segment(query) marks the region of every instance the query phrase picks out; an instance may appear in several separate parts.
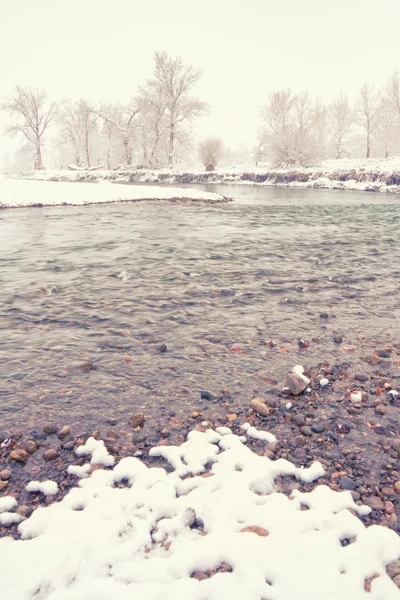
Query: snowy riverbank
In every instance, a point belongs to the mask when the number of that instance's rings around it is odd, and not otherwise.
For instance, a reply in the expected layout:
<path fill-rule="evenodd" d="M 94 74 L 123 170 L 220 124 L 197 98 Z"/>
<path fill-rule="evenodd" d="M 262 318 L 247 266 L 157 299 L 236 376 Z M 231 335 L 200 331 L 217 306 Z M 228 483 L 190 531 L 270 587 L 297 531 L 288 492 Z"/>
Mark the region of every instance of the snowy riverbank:
<path fill-rule="evenodd" d="M 31 206 L 64 205 L 80 205 L 119 202 L 126 202 L 158 200 L 175 201 L 194 201 L 214 203 L 227 201 L 223 196 L 196 190 L 154 186 L 132 186 L 114 185 L 107 181 L 92 182 L 82 186 L 78 186 L 68 181 L 61 182 L 2 178 L 0 174 L 0 208 Z"/>
<path fill-rule="evenodd" d="M 274 460 L 255 454 L 245 444 L 253 438 L 275 439 L 247 423 L 242 426 L 243 436 L 234 435 L 228 427 L 191 432 L 182 446 L 161 446 L 150 451 L 152 457 L 161 457 L 169 463 L 168 471 L 158 467 L 147 467 L 139 458 L 125 458 L 117 464 L 102 442 L 91 438 L 75 451 L 78 456 L 90 455 L 88 465 L 74 468 L 74 474 L 83 480 L 60 502 L 38 510 L 26 521 L 15 509 L 18 503 L 11 495 L 0 500 L 0 523 L 18 522 L 22 541 L 16 541 L 9 537 L 0 540 L 0 578 L 9 600 L 30 600 L 37 597 L 56 600 L 125 599 L 136 597 L 149 600 L 169 599 L 216 600 L 243 598 L 256 600 L 260 598 L 326 600 L 371 598 L 393 600 L 399 596 L 398 588 L 386 573 L 386 566 L 400 557 L 400 537 L 389 529 L 375 525 L 366 528 L 361 519 L 372 509 L 355 503 L 349 491 L 336 492 L 324 485 L 324 467 L 317 461 L 308 468 L 298 468 L 285 459 Z M 278 490 L 275 481 L 279 475 L 294 477 L 292 493 L 287 495 Z M 45 482 L 41 485 L 36 482 L 28 488 L 52 494 L 55 483 Z M 312 491 L 301 492 L 296 481 L 300 484 L 319 481 Z"/>
<path fill-rule="evenodd" d="M 212 172 L 206 172 L 197 169 L 153 170 L 145 169 L 139 170 L 131 168 L 107 171 L 88 171 L 54 170 L 26 173 L 19 175 L 24 178 L 52 181 L 94 181 L 103 180 L 124 183 L 182 184 L 254 184 L 258 185 L 340 189 L 377 192 L 400 193 L 400 157 L 394 157 L 386 159 L 347 159 L 326 161 L 315 167 L 280 169 L 268 169 L 264 167 L 224 167 Z"/>

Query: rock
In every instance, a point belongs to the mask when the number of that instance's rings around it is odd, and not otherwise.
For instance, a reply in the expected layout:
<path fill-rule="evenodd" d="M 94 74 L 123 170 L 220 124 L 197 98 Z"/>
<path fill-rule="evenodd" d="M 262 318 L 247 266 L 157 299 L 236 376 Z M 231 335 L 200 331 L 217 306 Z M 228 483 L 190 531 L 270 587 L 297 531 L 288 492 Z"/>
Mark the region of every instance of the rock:
<path fill-rule="evenodd" d="M 298 426 L 300 427 L 305 425 L 306 422 L 304 417 L 302 414 L 298 414 L 293 416 L 292 421 L 294 423 Z"/>
<path fill-rule="evenodd" d="M 258 526 L 247 526 L 240 531 L 241 533 L 248 532 L 253 533 L 259 536 L 266 537 L 269 535 L 269 532 L 263 528 Z"/>
<path fill-rule="evenodd" d="M 43 428 L 43 433 L 47 434 L 45 435 L 50 435 L 58 432 L 58 428 L 56 425 L 46 424 Z"/>
<path fill-rule="evenodd" d="M 135 444 L 141 443 L 145 441 L 146 440 L 146 436 L 140 433 L 134 433 L 132 436 L 131 441 Z"/>
<path fill-rule="evenodd" d="M 50 450 L 46 450 L 43 454 L 43 458 L 45 461 L 49 461 L 53 460 L 58 457 L 58 452 L 54 449 L 48 449 Z"/>
<path fill-rule="evenodd" d="M 29 517 L 32 513 L 32 508 L 26 505 L 22 505 L 18 507 L 17 508 L 15 512 L 20 515 L 24 517 Z"/>
<path fill-rule="evenodd" d="M 393 578 L 399 575 L 400 575 L 400 559 L 398 559 L 398 560 L 388 565 L 387 568 L 388 575 Z"/>
<path fill-rule="evenodd" d="M 300 427 L 300 431 L 303 435 L 307 436 L 311 436 L 312 435 L 312 431 L 310 426 L 305 425 L 305 426 Z"/>
<path fill-rule="evenodd" d="M 164 343 L 160 344 L 157 348 L 158 352 L 163 353 L 167 352 L 168 348 L 166 344 Z"/>
<path fill-rule="evenodd" d="M 138 427 L 142 427 L 144 423 L 144 414 L 142 413 L 137 413 L 129 419 L 128 423 L 129 425 L 130 426 L 134 428 Z"/>
<path fill-rule="evenodd" d="M 352 479 L 347 476 L 342 476 L 344 477 L 341 477 L 339 482 L 340 486 L 343 490 L 355 490 L 356 484 L 355 486 L 355 482 Z"/>
<path fill-rule="evenodd" d="M 386 413 L 386 409 L 384 405 L 380 405 L 380 404 L 375 407 L 375 411 L 377 414 L 384 415 Z"/>
<path fill-rule="evenodd" d="M 1 491 L 7 487 L 8 485 L 8 481 L 0 481 L 0 491 Z"/>
<path fill-rule="evenodd" d="M 314 433 L 322 433 L 324 431 L 324 427 L 322 425 L 314 424 L 311 428 Z"/>
<path fill-rule="evenodd" d="M 393 502 L 389 501 L 386 501 L 385 504 L 385 511 L 387 514 L 391 514 L 395 513 L 395 508 Z"/>
<path fill-rule="evenodd" d="M 21 463 L 27 462 L 26 461 L 28 457 L 28 453 L 25 450 L 21 449 L 18 449 L 11 451 L 10 456 L 11 459 Z"/>
<path fill-rule="evenodd" d="M 256 398 L 251 401 L 250 406 L 255 412 L 261 416 L 266 417 L 271 414 L 271 408 L 267 406 L 263 400 L 264 399 L 258 398 Z"/>
<path fill-rule="evenodd" d="M 384 350 L 380 350 L 375 353 L 375 354 L 381 358 L 390 358 L 391 356 L 390 352 Z"/>
<path fill-rule="evenodd" d="M 206 573 L 200 571 L 196 571 L 191 574 L 191 578 L 195 579 L 198 581 L 202 581 L 210 578 L 209 577 Z"/>
<path fill-rule="evenodd" d="M 299 348 L 308 348 L 310 346 L 310 342 L 302 339 L 301 339 L 297 341 Z"/>
<path fill-rule="evenodd" d="M 394 483 L 394 491 L 398 494 L 400 494 L 400 481 L 398 481 Z"/>
<path fill-rule="evenodd" d="M 74 448 L 75 444 L 76 443 L 72 440 L 69 441 L 62 445 L 62 448 L 66 450 L 72 450 Z"/>
<path fill-rule="evenodd" d="M 12 475 L 12 474 L 11 470 L 5 469 L 1 471 L 0 472 L 0 479 L 5 481 L 10 479 Z"/>
<path fill-rule="evenodd" d="M 89 359 L 82 363 L 81 367 L 84 371 L 88 372 L 97 368 L 94 363 L 93 360 Z"/>
<path fill-rule="evenodd" d="M 38 448 L 38 447 L 35 440 L 29 439 L 24 444 L 24 448 L 29 454 L 33 454 Z"/>
<path fill-rule="evenodd" d="M 361 374 L 356 374 L 355 376 L 355 380 L 362 382 L 364 382 L 368 381 L 369 377 L 367 375 Z"/>
<path fill-rule="evenodd" d="M 290 373 L 286 375 L 284 383 L 284 388 L 288 388 L 293 395 L 298 395 L 302 393 L 307 387 L 307 383 L 299 376 L 293 373 Z"/>
<path fill-rule="evenodd" d="M 377 496 L 363 496 L 362 501 L 373 510 L 384 510 L 385 506 L 382 500 Z"/>
<path fill-rule="evenodd" d="M 329 319 L 329 314 L 325 312 L 324 312 L 319 315 L 321 319 Z"/>
<path fill-rule="evenodd" d="M 67 425 L 65 425 L 59 430 L 58 434 L 58 438 L 61 439 L 62 439 L 70 435 L 71 431 L 71 427 Z"/>
<path fill-rule="evenodd" d="M 238 419 L 238 415 L 235 413 L 231 413 L 226 415 L 228 422 L 232 422 L 237 419 Z"/>
<path fill-rule="evenodd" d="M 270 459 L 275 459 L 275 453 L 268 449 L 267 448 L 264 452 L 263 456 L 264 456 Z"/>
<path fill-rule="evenodd" d="M 338 344 L 343 342 L 343 338 L 339 335 L 335 335 L 333 338 L 333 341 Z"/>
<path fill-rule="evenodd" d="M 205 391 L 201 391 L 200 394 L 202 399 L 208 400 L 212 400 L 213 398 L 213 394 L 211 392 Z"/>

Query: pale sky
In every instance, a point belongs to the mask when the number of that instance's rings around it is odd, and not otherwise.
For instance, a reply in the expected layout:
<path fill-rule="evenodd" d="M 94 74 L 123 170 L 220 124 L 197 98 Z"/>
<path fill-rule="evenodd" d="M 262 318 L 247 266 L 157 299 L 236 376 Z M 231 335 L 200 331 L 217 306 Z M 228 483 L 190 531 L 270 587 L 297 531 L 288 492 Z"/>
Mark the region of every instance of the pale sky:
<path fill-rule="evenodd" d="M 86 97 L 91 99 L 115 101 L 128 99 L 151 72 L 153 51 L 164 50 L 174 55 L 179 54 L 188 62 L 203 68 L 203 78 L 195 93 L 211 105 L 212 113 L 198 124 L 198 135 L 202 138 L 210 134 L 222 137 L 226 143 L 236 147 L 241 141 L 254 145 L 258 123 L 258 110 L 273 89 L 290 86 L 296 91 L 307 89 L 314 95 L 330 101 L 341 89 L 353 96 L 366 79 L 381 85 L 395 69 L 400 68 L 400 0 L 287 0 L 282 2 L 267 0 L 204 0 L 195 3 L 186 0 L 0 0 L 0 94 L 8 94 L 15 84 L 44 87 L 53 99 Z"/>

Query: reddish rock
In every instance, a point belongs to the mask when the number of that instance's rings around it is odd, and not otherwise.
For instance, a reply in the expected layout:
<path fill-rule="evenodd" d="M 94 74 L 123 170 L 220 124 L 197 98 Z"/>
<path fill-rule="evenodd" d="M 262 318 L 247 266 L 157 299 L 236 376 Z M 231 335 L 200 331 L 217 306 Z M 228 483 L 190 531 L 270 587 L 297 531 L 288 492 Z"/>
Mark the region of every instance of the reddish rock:
<path fill-rule="evenodd" d="M 21 449 L 15 449 L 17 450 L 13 450 L 10 454 L 11 459 L 21 463 L 27 462 L 26 461 L 28 457 L 28 453 L 25 450 Z"/>
<path fill-rule="evenodd" d="M 284 384 L 284 388 L 288 388 L 293 395 L 298 395 L 302 393 L 306 389 L 307 385 L 305 381 L 299 376 L 293 373 L 289 373 L 285 378 Z"/>
<path fill-rule="evenodd" d="M 143 426 L 144 422 L 144 417 L 143 413 L 138 413 L 136 414 L 130 418 L 128 422 L 129 426 L 134 427 L 139 427 Z"/>
<path fill-rule="evenodd" d="M 268 416 L 271 412 L 271 408 L 267 406 L 263 400 L 264 399 L 258 398 L 256 398 L 251 401 L 250 406 L 255 412 L 261 416 L 265 417 Z"/>
<path fill-rule="evenodd" d="M 29 453 L 29 454 L 33 454 L 38 448 L 38 447 L 35 440 L 30 439 L 25 442 L 24 447 L 25 451 Z"/>
<path fill-rule="evenodd" d="M 71 430 L 70 426 L 66 425 L 59 430 L 58 434 L 58 438 L 61 439 L 65 438 L 66 437 L 71 434 Z"/>
<path fill-rule="evenodd" d="M 58 452 L 54 449 L 48 449 L 50 450 L 46 450 L 43 455 L 43 459 L 46 461 L 50 461 L 53 460 L 58 457 Z"/>
<path fill-rule="evenodd" d="M 243 528 L 240 533 L 248 532 L 253 533 L 259 536 L 266 537 L 269 535 L 269 532 L 265 529 L 261 527 L 257 526 L 250 526 Z"/>
<path fill-rule="evenodd" d="M 10 479 L 12 475 L 12 472 L 10 471 L 11 470 L 5 469 L 0 472 L 0 479 L 5 481 Z"/>

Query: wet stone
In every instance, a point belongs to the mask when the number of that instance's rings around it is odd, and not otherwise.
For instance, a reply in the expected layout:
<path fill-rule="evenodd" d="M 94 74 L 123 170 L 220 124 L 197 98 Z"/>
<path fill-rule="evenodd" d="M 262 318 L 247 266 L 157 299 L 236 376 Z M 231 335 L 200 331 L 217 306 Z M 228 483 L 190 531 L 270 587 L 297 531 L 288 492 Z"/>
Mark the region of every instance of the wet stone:
<path fill-rule="evenodd" d="M 339 482 L 340 486 L 343 490 L 355 490 L 356 486 L 354 481 L 350 478 L 347 476 L 342 476 Z"/>
<path fill-rule="evenodd" d="M 58 452 L 54 449 L 48 449 L 50 450 L 46 450 L 43 454 L 43 458 L 45 461 L 49 461 L 53 460 L 58 457 Z"/>
<path fill-rule="evenodd" d="M 37 444 L 35 440 L 29 439 L 24 444 L 24 448 L 29 454 L 33 454 L 38 448 Z"/>
<path fill-rule="evenodd" d="M 11 478 L 12 474 L 11 470 L 5 469 L 1 471 L 0 472 L 0 479 L 4 481 L 8 480 Z"/>
<path fill-rule="evenodd" d="M 15 461 L 18 462 L 22 463 L 26 462 L 27 458 L 28 458 L 28 454 L 25 450 L 21 449 L 15 449 L 17 450 L 13 450 L 10 454 L 10 458 Z"/>
<path fill-rule="evenodd" d="M 306 389 L 307 385 L 305 381 L 297 375 L 293 373 L 289 373 L 285 378 L 284 384 L 284 388 L 288 388 L 293 395 L 298 395 L 302 393 Z"/>
<path fill-rule="evenodd" d="M 47 435 L 49 435 L 57 433 L 58 429 L 57 425 L 46 424 L 43 428 L 43 433 Z"/>
<path fill-rule="evenodd" d="M 207 391 L 201 391 L 200 394 L 201 398 L 207 400 L 212 400 L 214 396 L 213 395 L 211 392 Z"/>
<path fill-rule="evenodd" d="M 310 426 L 305 425 L 300 428 L 301 433 L 306 436 L 308 436 L 308 437 L 312 435 L 312 430 Z"/>
<path fill-rule="evenodd" d="M 256 398 L 251 401 L 250 406 L 255 412 L 261 416 L 265 417 L 268 416 L 271 412 L 271 408 L 266 405 L 264 401 L 260 398 Z"/>
<path fill-rule="evenodd" d="M 129 419 L 128 423 L 129 425 L 130 426 L 134 428 L 143 426 L 144 422 L 144 414 L 142 413 L 137 413 Z"/>
<path fill-rule="evenodd" d="M 167 352 L 168 348 L 166 344 L 164 343 L 160 344 L 157 348 L 158 352 L 163 353 Z"/>
<path fill-rule="evenodd" d="M 58 434 L 58 438 L 61 439 L 62 439 L 70 435 L 71 431 L 71 427 L 67 425 L 65 425 L 59 430 Z"/>
<path fill-rule="evenodd" d="M 382 499 L 377 496 L 363 496 L 362 501 L 373 510 L 384 510 L 385 506 L 382 500 Z"/>
<path fill-rule="evenodd" d="M 62 445 L 62 448 L 66 450 L 72 450 L 74 448 L 75 444 L 76 443 L 72 440 L 69 441 Z"/>
<path fill-rule="evenodd" d="M 292 420 L 296 425 L 300 427 L 304 426 L 306 422 L 304 416 L 300 414 L 297 414 L 296 416 L 295 414 Z"/>
<path fill-rule="evenodd" d="M 314 426 L 313 424 L 311 428 L 314 433 L 322 433 L 324 431 L 324 427 L 321 425 L 315 424 Z"/>
<path fill-rule="evenodd" d="M 343 342 L 343 340 L 342 336 L 338 335 L 336 335 L 333 337 L 333 341 L 338 344 Z"/>
<path fill-rule="evenodd" d="M 356 374 L 355 376 L 355 380 L 361 382 L 365 382 L 369 380 L 369 377 L 367 375 L 363 374 Z"/>

